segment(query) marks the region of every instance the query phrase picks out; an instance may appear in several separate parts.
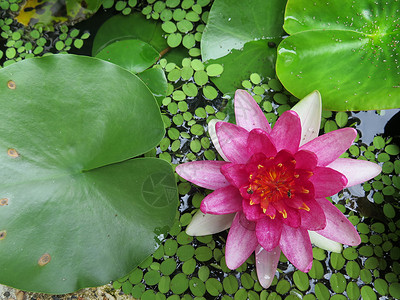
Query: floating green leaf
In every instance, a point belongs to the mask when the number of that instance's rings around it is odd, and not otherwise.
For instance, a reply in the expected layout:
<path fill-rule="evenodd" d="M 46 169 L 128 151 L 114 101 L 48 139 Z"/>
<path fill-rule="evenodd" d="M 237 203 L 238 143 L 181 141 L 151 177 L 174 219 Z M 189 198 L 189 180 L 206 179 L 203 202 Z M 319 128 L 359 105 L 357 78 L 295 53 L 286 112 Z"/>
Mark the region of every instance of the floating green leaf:
<path fill-rule="evenodd" d="M 125 39 L 135 39 L 143 41 L 151 45 L 159 52 L 165 50 L 168 46 L 162 35 L 163 31 L 161 28 L 161 23 L 149 20 L 147 20 L 141 13 L 136 13 L 128 16 L 116 15 L 106 21 L 99 29 L 93 42 L 92 51 L 92 55 L 95 56 L 104 48 L 113 42 Z"/>
<path fill-rule="evenodd" d="M 284 29 L 291 35 L 280 44 L 278 49 L 277 72 L 279 78 L 287 89 L 297 97 L 301 98 L 316 89 L 321 92 L 324 108 L 334 110 L 359 110 L 396 108 L 400 106 L 400 76 L 398 72 L 399 64 L 397 57 L 398 53 L 397 45 L 400 41 L 399 14 L 400 2 L 361 0 L 344 6 L 341 0 L 323 1 L 289 0 L 286 8 Z"/>
<path fill-rule="evenodd" d="M 92 55 L 96 56 L 102 49 L 116 41 L 127 39 L 135 39 L 140 40 L 149 44 L 157 51 L 160 53 L 170 61 L 180 62 L 187 53 L 185 53 L 184 48 L 179 48 L 169 51 L 167 41 L 164 37 L 164 32 L 161 26 L 161 22 L 157 22 L 153 20 L 147 20 L 141 13 L 134 13 L 128 16 L 116 15 L 107 20 L 99 29 L 94 39 L 92 49 Z"/>
<path fill-rule="evenodd" d="M 167 80 L 165 76 L 165 74 L 163 70 L 159 68 L 150 68 L 136 75 L 148 86 L 148 87 L 153 94 L 157 100 L 158 104 L 161 105 L 161 101 L 165 98 L 167 90 Z"/>
<path fill-rule="evenodd" d="M 117 41 L 108 45 L 98 52 L 95 57 L 111 62 L 120 66 L 135 74 L 143 71 L 150 67 L 157 62 L 159 57 L 159 53 L 149 44 L 140 40 L 132 39 L 124 39 L 126 40 Z"/>
<path fill-rule="evenodd" d="M 159 241 L 157 236 L 165 233 L 166 228 L 172 225 L 177 208 L 177 196 L 175 180 L 170 166 L 161 160 L 152 158 L 131 158 L 147 152 L 159 143 L 164 133 L 161 117 L 153 97 L 142 81 L 129 72 L 115 65 L 94 58 L 70 55 L 53 55 L 45 57 L 26 60 L 9 66 L 0 70 L 0 82 L 1 120 L 0 128 L 1 146 L 0 192 L 9 204 L 0 208 L 0 228 L 8 233 L 1 241 L 0 282 L 20 289 L 52 293 L 68 293 L 84 287 L 100 285 L 126 274 L 153 252 Z"/>

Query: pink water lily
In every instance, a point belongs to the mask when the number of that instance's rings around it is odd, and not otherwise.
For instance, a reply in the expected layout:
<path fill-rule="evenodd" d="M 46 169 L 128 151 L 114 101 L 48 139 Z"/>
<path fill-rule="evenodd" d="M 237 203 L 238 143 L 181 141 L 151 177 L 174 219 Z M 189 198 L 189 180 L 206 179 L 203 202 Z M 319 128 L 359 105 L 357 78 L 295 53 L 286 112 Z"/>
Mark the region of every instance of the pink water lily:
<path fill-rule="evenodd" d="M 176 167 L 176 171 L 182 177 L 200 186 L 214 191 L 202 200 L 200 211 L 194 217 L 187 229 L 188 234 L 197 236 L 211 234 L 230 228 L 226 244 L 225 258 L 228 268 L 236 270 L 254 251 L 258 277 L 261 285 L 265 288 L 269 287 L 275 274 L 281 250 L 290 262 L 303 272 L 307 272 L 311 269 L 313 257 L 311 243 L 328 250 L 340 252 L 343 244 L 354 246 L 360 244 L 360 238 L 355 228 L 339 210 L 325 197 L 332 196 L 344 188 L 361 183 L 374 177 L 380 173 L 381 169 L 378 165 L 367 161 L 342 158 L 338 157 L 349 148 L 356 136 L 356 130 L 352 128 L 345 128 L 330 132 L 318 137 L 321 114 L 321 95 L 316 91 L 307 96 L 292 109 L 283 113 L 272 129 L 260 108 L 254 100 L 246 91 L 238 90 L 235 95 L 234 104 L 237 125 L 225 122 L 210 121 L 209 126 L 210 136 L 218 152 L 226 161 L 200 161 L 185 163 Z"/>

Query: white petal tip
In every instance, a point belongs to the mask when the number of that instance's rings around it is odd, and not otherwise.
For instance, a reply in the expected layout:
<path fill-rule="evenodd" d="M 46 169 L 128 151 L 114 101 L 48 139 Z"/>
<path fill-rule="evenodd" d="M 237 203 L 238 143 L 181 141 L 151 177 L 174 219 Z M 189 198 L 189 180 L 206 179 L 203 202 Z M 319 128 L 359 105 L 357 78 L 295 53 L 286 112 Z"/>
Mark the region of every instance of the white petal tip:
<path fill-rule="evenodd" d="M 186 227 L 186 233 L 191 236 L 203 236 L 212 234 L 217 233 L 223 231 L 227 229 L 231 226 L 235 213 L 231 214 L 221 215 L 203 214 L 200 210 L 193 216 L 191 223 Z"/>
<path fill-rule="evenodd" d="M 217 151 L 225 161 L 229 161 L 228 160 L 222 150 L 216 133 L 216 124 L 219 122 L 224 122 L 218 119 L 213 119 L 209 121 L 208 126 L 208 132 L 211 140 L 215 147 L 215 148 Z"/>
<path fill-rule="evenodd" d="M 316 107 L 320 109 L 322 108 L 322 100 L 320 92 L 317 90 L 316 90 L 312 92 L 299 101 L 292 109 L 293 110 L 299 113 L 298 110 L 308 109 L 311 107 Z"/>
<path fill-rule="evenodd" d="M 309 235 L 310 237 L 311 243 L 320 248 L 329 251 L 339 253 L 341 253 L 343 248 L 342 244 L 335 241 L 329 239 L 313 231 L 309 231 Z"/>
<path fill-rule="evenodd" d="M 295 111 L 299 116 L 301 121 L 302 131 L 300 146 L 310 141 L 318 136 L 320 126 L 321 118 L 322 106 L 322 102 L 320 93 L 316 90 L 306 96 L 295 105 L 291 110 Z"/>

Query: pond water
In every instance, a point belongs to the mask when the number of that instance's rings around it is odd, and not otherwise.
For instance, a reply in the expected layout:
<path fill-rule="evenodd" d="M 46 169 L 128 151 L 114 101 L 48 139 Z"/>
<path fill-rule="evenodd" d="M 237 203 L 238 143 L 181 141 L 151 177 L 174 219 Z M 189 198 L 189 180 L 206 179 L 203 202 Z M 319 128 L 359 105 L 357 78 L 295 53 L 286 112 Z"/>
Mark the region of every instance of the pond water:
<path fill-rule="evenodd" d="M 324 111 L 320 134 L 342 127 L 351 126 L 357 129 L 360 136 L 344 156 L 365 159 L 378 162 L 383 168 L 383 173 L 367 183 L 347 189 L 332 197 L 333 201 L 340 210 L 347 215 L 360 234 L 363 243 L 356 247 L 345 247 L 341 254 L 329 252 L 315 247 L 313 251 L 314 260 L 312 270 L 307 274 L 297 271 L 282 254 L 273 284 L 267 291 L 258 283 L 254 265 L 254 256 L 250 257 L 242 266 L 235 270 L 228 270 L 224 258 L 224 246 L 228 232 L 202 237 L 189 237 L 184 230 L 199 207 L 201 201 L 209 192 L 178 178 L 177 182 L 181 202 L 177 218 L 167 237 L 155 253 L 129 274 L 112 282 L 116 294 L 123 293 L 142 299 L 236 299 L 357 299 L 395 299 L 400 293 L 400 249 L 399 245 L 400 227 L 400 176 L 399 145 L 400 137 L 400 110 L 339 113 Z M 207 122 L 209 118 L 229 119 L 231 110 L 225 107 L 227 101 L 220 92 L 213 100 L 205 98 L 193 77 L 176 79 L 172 74 L 181 67 L 170 65 L 165 59 L 159 62 L 167 76 L 168 82 L 174 91 L 181 90 L 185 84 L 194 84 L 198 90 L 195 96 L 187 96 L 183 101 L 174 99 L 171 91 L 161 106 L 167 133 L 160 145 L 148 156 L 155 156 L 175 164 L 196 159 L 217 159 L 218 156 L 207 135 Z M 242 85 L 253 93 L 259 86 L 264 89 L 262 93 L 257 93 L 259 103 L 272 123 L 276 122 L 276 117 L 289 108 L 297 101 L 273 78 L 262 78 L 261 82 L 252 83 L 250 79 Z M 100 25 L 111 16 L 120 13 L 114 7 L 108 10 L 101 9 L 93 18 L 75 25 L 81 32 L 91 32 L 80 49 L 72 47 L 68 52 L 83 55 L 90 55 L 93 38 Z M 43 51 L 58 52 L 54 47 L 62 30 L 57 30 L 43 35 L 48 41 Z M 10 25 L 12 30 L 23 28 L 15 22 Z M 10 46 L 4 44 L 1 49 L 5 53 Z M 194 60 L 200 58 L 187 55 L 186 59 Z M 5 55 L 0 62 L 2 64 L 8 59 Z M 210 79 L 206 84 L 215 87 Z M 6 18 L 4 11 L 0 16 Z"/>

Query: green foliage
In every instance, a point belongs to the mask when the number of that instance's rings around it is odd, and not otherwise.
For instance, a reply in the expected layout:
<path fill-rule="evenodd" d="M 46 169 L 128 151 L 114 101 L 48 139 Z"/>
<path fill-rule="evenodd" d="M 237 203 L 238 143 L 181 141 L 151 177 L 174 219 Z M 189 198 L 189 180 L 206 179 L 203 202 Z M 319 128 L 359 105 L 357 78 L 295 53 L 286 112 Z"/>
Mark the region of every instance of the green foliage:
<path fill-rule="evenodd" d="M 175 49 L 171 52 L 164 36 L 164 32 L 161 27 L 161 23 L 154 20 L 148 20 L 141 14 L 137 12 L 130 15 L 129 16 L 117 15 L 110 18 L 100 27 L 93 42 L 92 51 L 92 55 L 95 56 L 106 47 L 115 42 L 127 39 L 132 39 L 139 40 L 148 44 L 151 46 L 163 56 L 172 61 L 179 62 L 188 54 L 179 49 Z M 128 60 L 130 58 L 125 56 L 124 60 Z"/>
<path fill-rule="evenodd" d="M 103 5 L 104 9 L 108 9 L 114 6 L 115 8 L 115 10 L 119 11 L 124 15 L 129 15 L 132 11 L 132 9 L 136 7 L 138 3 L 138 1 L 136 0 L 116 0 L 118 1 L 110 0 L 103 0 Z"/>
<path fill-rule="evenodd" d="M 199 42 L 200 42 L 204 28 L 204 25 L 208 17 L 210 0 L 199 0 L 201 1 L 187 0 L 179 1 L 173 0 L 168 0 L 166 1 L 146 1 L 149 3 L 143 7 L 142 12 L 146 17 L 148 19 L 160 20 L 163 21 L 162 28 L 166 34 L 165 35 L 169 47 L 173 48 L 180 47 L 184 49 L 188 49 L 190 57 L 196 57 L 200 56 Z"/>
<path fill-rule="evenodd" d="M 26 27 L 20 28 L 13 26 L 13 19 L 6 17 L 0 20 L 0 35 L 5 40 L 5 44 L 7 48 L 4 54 L 4 66 L 6 66 L 26 58 L 31 58 L 37 56 L 41 56 L 46 52 L 53 50 L 54 53 L 65 53 L 73 48 L 77 49 L 83 46 L 83 41 L 89 37 L 89 33 L 81 31 L 77 29 L 69 28 L 65 25 L 59 25 L 55 26 L 55 32 L 50 32 L 39 26 L 35 27 Z M 53 34 L 57 32 L 57 36 L 53 41 L 48 38 L 49 34 Z M 2 52 L 0 50 L 0 60 L 2 56 Z"/>
<path fill-rule="evenodd" d="M 69 55 L 52 55 L 45 57 L 26 60 L 0 70 L 0 99 L 2 108 L 0 130 L 2 152 L 0 174 L 0 190 L 2 199 L 0 208 L 1 256 L 1 266 L 0 282 L 20 289 L 52 293 L 68 293 L 84 287 L 104 284 L 127 273 L 151 253 L 174 220 L 177 204 L 177 194 L 174 176 L 170 165 L 160 160 L 152 158 L 131 158 L 142 154 L 158 144 L 165 132 L 158 108 L 152 95 L 140 79 L 116 65 L 88 57 Z"/>
<path fill-rule="evenodd" d="M 254 72 L 258 73 L 265 77 L 274 77 L 274 67 L 276 56 L 276 45 L 281 41 L 283 20 L 283 14 L 286 1 L 275 0 L 269 1 L 260 0 L 254 1 L 238 1 L 216 0 L 213 5 L 207 23 L 206 30 L 201 41 L 201 51 L 203 60 L 211 64 L 218 63 L 224 65 L 224 73 L 213 81 L 220 90 L 224 93 L 233 93 L 236 89 L 240 87 L 240 82 L 249 77 L 250 74 Z"/>
<path fill-rule="evenodd" d="M 396 108 L 400 106 L 400 90 L 398 86 L 400 81 L 397 43 L 400 41 L 400 32 L 398 27 L 400 2 L 396 1 L 392 2 L 365 0 L 343 5 L 343 1 L 337 0 L 327 2 L 309 1 L 297 1 L 289 0 L 286 10 L 284 28 L 291 36 L 284 40 L 278 48 L 277 75 L 287 89 L 300 99 L 315 89 L 319 90 L 322 96 L 324 108 L 337 111 L 383 109 Z"/>

